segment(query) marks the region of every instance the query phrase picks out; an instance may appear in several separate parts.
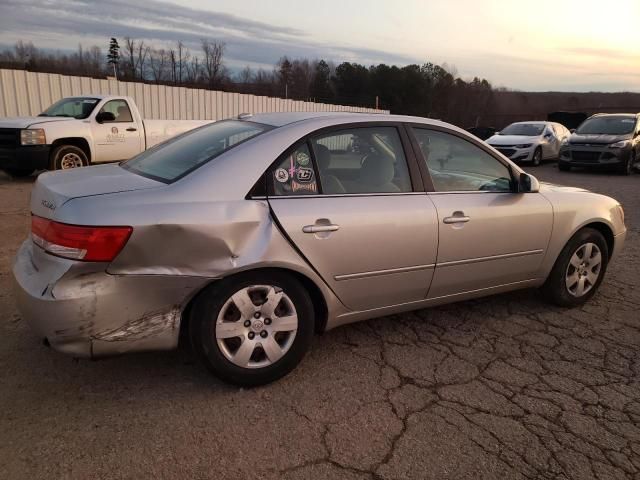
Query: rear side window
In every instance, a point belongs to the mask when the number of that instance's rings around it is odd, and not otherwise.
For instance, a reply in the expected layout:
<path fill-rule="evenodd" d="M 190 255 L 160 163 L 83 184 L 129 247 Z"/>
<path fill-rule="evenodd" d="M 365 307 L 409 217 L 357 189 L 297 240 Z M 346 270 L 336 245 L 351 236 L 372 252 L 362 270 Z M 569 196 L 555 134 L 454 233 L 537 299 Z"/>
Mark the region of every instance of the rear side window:
<path fill-rule="evenodd" d="M 259 135 L 273 127 L 252 122 L 232 120 L 218 122 L 195 129 L 173 138 L 150 149 L 123 163 L 123 168 L 130 170 L 141 175 L 168 183 L 176 180 L 244 141 Z"/>
<path fill-rule="evenodd" d="M 483 191 L 508 192 L 512 190 L 512 180 L 509 168 L 499 161 L 478 147 L 465 140 L 450 134 L 433 130 L 414 128 L 413 131 L 427 165 L 436 192 L 469 191 Z"/>
<path fill-rule="evenodd" d="M 391 193 L 408 192 L 412 190 L 407 164 L 399 134 L 396 127 L 376 127 L 356 128 L 341 130 L 313 137 L 311 142 L 316 160 L 323 194 Z"/>

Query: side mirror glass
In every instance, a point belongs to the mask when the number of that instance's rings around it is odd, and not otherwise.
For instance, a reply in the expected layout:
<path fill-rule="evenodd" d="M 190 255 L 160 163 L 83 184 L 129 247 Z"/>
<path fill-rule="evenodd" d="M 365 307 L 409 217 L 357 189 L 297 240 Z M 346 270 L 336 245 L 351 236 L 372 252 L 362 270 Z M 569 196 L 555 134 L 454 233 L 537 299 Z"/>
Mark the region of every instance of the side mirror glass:
<path fill-rule="evenodd" d="M 518 193 L 535 193 L 539 191 L 539 183 L 537 179 L 531 175 L 523 172 L 519 174 L 518 189 Z"/>
<path fill-rule="evenodd" d="M 111 122 L 115 121 L 115 116 L 112 112 L 108 112 L 104 111 L 105 112 L 99 112 L 96 116 L 95 118 L 97 123 Z"/>

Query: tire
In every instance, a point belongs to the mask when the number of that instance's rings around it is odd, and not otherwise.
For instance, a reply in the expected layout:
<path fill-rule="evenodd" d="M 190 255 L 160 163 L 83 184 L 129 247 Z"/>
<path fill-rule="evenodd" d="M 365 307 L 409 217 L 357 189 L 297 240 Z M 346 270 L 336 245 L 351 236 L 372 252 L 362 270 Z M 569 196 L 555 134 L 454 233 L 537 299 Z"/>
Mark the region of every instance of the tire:
<path fill-rule="evenodd" d="M 254 387 L 272 382 L 286 375 L 299 364 L 310 347 L 314 332 L 314 308 L 308 292 L 291 276 L 278 272 L 247 272 L 213 284 L 205 288 L 196 298 L 191 312 L 189 330 L 194 351 L 207 368 L 218 377 L 227 382 L 244 387 Z M 291 330 L 293 325 L 292 314 L 297 314 L 296 330 Z M 273 356 L 271 360 L 262 345 L 268 345 Z M 249 312 L 259 312 L 260 317 Z M 273 305 L 268 301 L 273 298 Z"/>
<path fill-rule="evenodd" d="M 567 243 L 558 257 L 550 274 L 542 288 L 544 294 L 549 301 L 563 307 L 576 307 L 584 304 L 596 293 L 605 275 L 609 257 L 608 247 L 605 239 L 599 231 L 589 228 L 585 228 L 578 231 Z M 583 260 L 590 250 L 589 261 L 585 262 Z M 581 281 L 584 289 L 580 294 L 580 287 Z M 597 264 L 599 254 L 600 263 Z"/>
<path fill-rule="evenodd" d="M 621 175 L 622 175 L 626 176 L 631 175 L 633 168 L 633 164 L 635 161 L 633 157 L 632 158 L 633 153 L 634 152 L 632 152 L 627 160 L 621 165 L 617 168 L 617 172 Z"/>
<path fill-rule="evenodd" d="M 21 178 L 29 176 L 36 170 L 34 169 L 25 169 L 11 168 L 7 168 L 3 170 L 11 176 L 15 178 Z"/>
<path fill-rule="evenodd" d="M 542 159 L 542 151 L 538 146 L 534 152 L 534 154 L 532 160 L 532 166 L 536 167 L 541 165 Z"/>
<path fill-rule="evenodd" d="M 50 167 L 51 170 L 64 170 L 90 165 L 86 153 L 81 148 L 71 145 L 62 145 L 55 148 L 51 154 Z"/>
<path fill-rule="evenodd" d="M 562 162 L 558 162 L 558 167 L 560 171 L 563 171 L 567 172 L 571 170 L 571 166 L 569 164 Z"/>

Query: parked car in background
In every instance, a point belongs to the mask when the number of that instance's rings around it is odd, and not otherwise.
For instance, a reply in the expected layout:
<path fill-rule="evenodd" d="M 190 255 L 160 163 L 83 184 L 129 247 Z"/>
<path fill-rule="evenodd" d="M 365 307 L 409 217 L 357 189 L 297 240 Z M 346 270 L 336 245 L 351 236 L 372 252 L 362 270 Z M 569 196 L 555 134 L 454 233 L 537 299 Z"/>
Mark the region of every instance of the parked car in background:
<path fill-rule="evenodd" d="M 568 171 L 573 167 L 602 168 L 612 168 L 625 175 L 629 175 L 640 158 L 640 114 L 596 114 L 585 120 L 562 146 L 558 163 L 559 170 Z"/>
<path fill-rule="evenodd" d="M 567 307 L 582 305 L 593 296 L 603 280 L 608 263 L 622 248 L 626 232 L 623 209 L 614 199 L 579 189 L 543 184 L 466 131 L 439 121 L 394 115 L 303 112 L 259 115 L 209 124 L 167 141 L 123 163 L 41 174 L 31 195 L 32 234 L 20 247 L 13 269 L 17 302 L 24 319 L 55 349 L 79 357 L 95 357 L 132 351 L 175 349 L 182 331 L 188 333 L 199 358 L 215 373 L 227 381 L 242 385 L 260 385 L 285 375 L 301 361 L 315 333 L 356 321 L 528 287 L 541 287 L 549 300 Z"/>
<path fill-rule="evenodd" d="M 543 160 L 554 159 L 558 158 L 561 144 L 570 136 L 569 130 L 559 123 L 539 121 L 513 123 L 485 141 L 514 162 L 529 162 L 534 166 L 538 166 Z"/>
<path fill-rule="evenodd" d="M 0 118 L 0 169 L 14 176 L 25 176 L 42 169 L 63 170 L 101 163 L 126 160 L 151 147 L 174 136 L 212 121 L 170 120 L 143 120 L 133 98 L 122 96 L 89 95 L 63 98 L 36 117 Z"/>

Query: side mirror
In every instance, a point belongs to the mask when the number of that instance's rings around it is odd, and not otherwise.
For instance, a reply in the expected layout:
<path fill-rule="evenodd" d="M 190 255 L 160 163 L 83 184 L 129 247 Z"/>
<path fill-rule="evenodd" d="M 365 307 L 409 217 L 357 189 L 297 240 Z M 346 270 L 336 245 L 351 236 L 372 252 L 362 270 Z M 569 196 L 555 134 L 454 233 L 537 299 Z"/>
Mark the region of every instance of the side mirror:
<path fill-rule="evenodd" d="M 518 185 L 518 193 L 535 193 L 539 191 L 539 183 L 537 179 L 531 175 L 523 172 L 519 174 Z"/>
<path fill-rule="evenodd" d="M 95 118 L 97 123 L 112 122 L 116 120 L 115 115 L 111 112 L 103 111 L 105 112 L 99 112 L 96 116 Z"/>
<path fill-rule="evenodd" d="M 571 129 L 569 130 L 571 134 L 575 133 L 576 129 L 574 128 L 575 129 Z"/>

